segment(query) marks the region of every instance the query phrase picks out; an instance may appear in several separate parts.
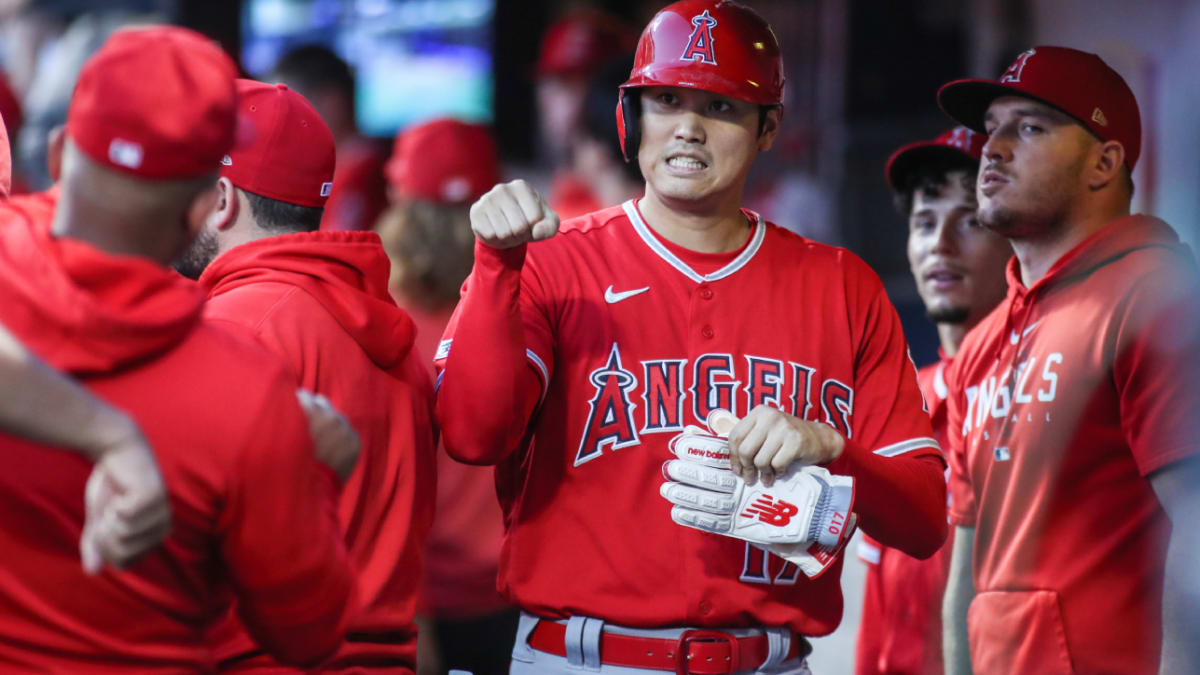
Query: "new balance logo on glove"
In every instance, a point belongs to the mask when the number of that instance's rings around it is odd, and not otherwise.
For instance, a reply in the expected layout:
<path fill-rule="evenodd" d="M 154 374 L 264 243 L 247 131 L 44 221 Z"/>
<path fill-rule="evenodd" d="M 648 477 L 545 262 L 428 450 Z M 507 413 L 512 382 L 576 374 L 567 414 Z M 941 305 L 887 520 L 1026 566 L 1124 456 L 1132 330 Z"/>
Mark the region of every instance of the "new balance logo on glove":
<path fill-rule="evenodd" d="M 789 524 L 791 517 L 799 513 L 799 507 L 782 500 L 776 500 L 770 495 L 763 494 L 741 515 L 748 518 L 757 518 L 762 522 L 779 527 Z"/>

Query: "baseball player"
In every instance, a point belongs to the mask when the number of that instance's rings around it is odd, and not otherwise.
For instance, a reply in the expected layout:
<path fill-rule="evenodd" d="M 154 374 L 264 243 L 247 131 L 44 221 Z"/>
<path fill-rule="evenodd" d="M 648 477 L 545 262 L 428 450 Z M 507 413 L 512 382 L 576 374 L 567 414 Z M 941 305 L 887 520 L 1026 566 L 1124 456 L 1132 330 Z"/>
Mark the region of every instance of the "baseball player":
<path fill-rule="evenodd" d="M 360 469 L 351 474 L 338 499 L 338 513 L 351 559 L 359 575 L 361 611 L 337 655 L 322 665 L 323 670 L 411 672 L 416 662 L 416 632 L 413 620 L 425 538 L 432 519 L 435 481 L 431 378 L 413 349 L 415 325 L 388 295 L 388 259 L 375 232 L 317 232 L 334 173 L 335 149 L 332 135 L 308 101 L 285 86 L 237 80 L 239 124 L 253 131 L 253 140 L 230 151 L 222 161 L 217 200 L 201 234 L 177 268 L 195 277 L 207 293 L 206 319 L 259 341 L 283 358 L 301 386 L 329 399 L 359 432 L 362 444 Z M 274 661 L 232 617 L 215 633 L 224 670 L 277 672 Z"/>
<path fill-rule="evenodd" d="M 1200 346 L 1200 327 L 1195 299 L 1200 291 L 1193 257 L 1166 222 L 1130 213 L 1131 175 L 1141 149 L 1141 122 L 1135 97 L 1120 75 L 1094 54 L 1061 47 L 1039 46 L 1022 53 L 998 80 L 960 80 L 945 85 L 937 94 L 941 107 L 956 121 L 987 135 L 977 185 L 980 222 L 1011 241 L 1015 255 L 1007 267 L 1008 297 L 967 336 L 945 375 L 952 471 L 950 517 L 956 529 L 945 609 L 947 670 L 953 673 L 1110 673 L 1199 672 L 1200 665 L 1187 662 L 1184 623 L 1178 620 L 1171 590 L 1195 566 L 1181 554 L 1195 529 L 1199 392 L 1192 368 Z"/>
<path fill-rule="evenodd" d="M 501 180 L 498 151 L 490 130 L 481 125 L 443 118 L 414 125 L 398 135 L 386 168 L 393 205 L 381 218 L 376 228 L 392 263 L 390 287 L 397 303 L 409 313 L 417 327 L 416 350 L 433 375 L 433 356 L 459 298 L 460 288 L 472 269 L 474 239 L 469 218 L 470 205 Z M 442 673 L 456 668 L 480 675 L 507 673 L 518 613 L 496 590 L 496 581 L 504 520 L 496 500 L 492 469 L 456 462 L 439 448 L 437 459 L 438 486 L 435 514 L 426 548 L 419 614 L 418 673 Z"/>
<path fill-rule="evenodd" d="M 50 365 L 80 378 L 92 393 L 130 414 L 152 445 L 170 495 L 173 527 L 165 543 L 125 570 L 86 576 L 78 563 L 78 541 L 85 518 L 81 499 L 91 466 L 81 458 L 4 435 L 0 443 L 7 470 L 0 472 L 0 549 L 5 553 L 0 585 L 0 670 L 7 672 L 208 672 L 214 666 L 205 633 L 236 595 L 242 617 L 260 643 L 287 663 L 316 664 L 336 649 L 355 610 L 355 577 L 333 518 L 329 472 L 315 462 L 310 427 L 323 435 L 339 431 L 328 415 L 306 420 L 284 367 L 261 348 L 241 343 L 201 320 L 204 294 L 166 268 L 207 214 L 216 168 L 235 137 L 235 66 L 212 42 L 188 29 L 145 27 L 116 32 L 82 69 L 69 107 L 60 196 L 50 229 L 14 211 L 4 211 L 0 237 L 0 322 Z"/>
<path fill-rule="evenodd" d="M 686 0 L 660 10 L 641 37 L 633 72 L 618 94 L 622 146 L 647 179 L 644 197 L 563 224 L 522 180 L 496 186 L 471 208 L 477 240 L 474 269 L 437 357 L 441 370 L 437 409 L 449 453 L 462 461 L 493 464 L 507 528 L 499 576 L 500 590 L 524 611 L 513 654 L 512 673 L 567 673 L 582 668 L 614 673 L 804 673 L 807 636 L 829 634 L 841 619 L 840 564 L 834 540 L 852 530 L 850 506 L 864 529 L 882 542 L 923 558 L 935 553 L 945 538 L 943 462 L 924 410 L 899 323 L 877 277 L 853 254 L 802 239 L 740 208 L 745 177 L 757 154 L 770 149 L 781 120 L 783 77 L 779 47 L 769 26 L 754 11 L 734 2 Z M 664 484 L 664 463 L 714 415 L 729 423 L 710 430 L 712 471 L 668 463 L 671 480 Z M 801 479 L 825 486 L 809 494 L 837 524 L 814 519 L 815 509 L 774 498 L 764 486 L 796 487 Z M 696 495 L 697 503 L 717 510 L 707 516 L 661 496 L 687 501 L 684 473 L 707 476 L 733 497 Z M 775 545 L 764 541 L 803 525 L 808 538 L 790 535 Z M 805 556 L 819 538 L 827 549 Z"/>
<path fill-rule="evenodd" d="M 1006 239 L 980 226 L 976 217 L 975 181 L 984 136 L 959 126 L 932 140 L 906 144 L 889 158 L 885 173 L 898 209 L 908 222 L 908 256 L 912 273 L 930 320 L 936 324 L 940 340 L 939 361 L 917 371 L 922 394 L 929 407 L 935 438 L 944 446 L 946 435 L 946 388 L 943 372 L 958 349 L 965 334 L 1005 297 L 1004 265 L 1013 252 Z M 922 675 L 942 673 L 941 607 L 949 558 L 950 541 L 934 556 L 923 562 L 864 536 L 858 548 L 859 557 L 868 565 L 861 623 L 858 638 L 856 672 L 862 675 L 905 674 Z"/>

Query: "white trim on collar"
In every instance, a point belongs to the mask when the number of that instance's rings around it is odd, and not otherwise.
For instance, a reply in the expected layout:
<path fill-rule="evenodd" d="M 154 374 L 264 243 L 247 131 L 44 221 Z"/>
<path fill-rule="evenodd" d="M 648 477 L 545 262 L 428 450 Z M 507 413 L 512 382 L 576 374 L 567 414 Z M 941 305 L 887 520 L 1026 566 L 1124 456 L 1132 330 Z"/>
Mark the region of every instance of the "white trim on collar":
<path fill-rule="evenodd" d="M 652 251 L 687 277 L 697 283 L 712 282 L 729 276 L 743 267 L 750 261 L 759 249 L 765 237 L 766 227 L 758 213 L 750 212 L 754 219 L 755 231 L 749 244 L 737 257 L 725 266 L 716 271 L 706 275 L 699 274 L 666 247 L 649 229 L 641 217 L 634 200 L 623 202 L 623 209 L 637 233 Z"/>

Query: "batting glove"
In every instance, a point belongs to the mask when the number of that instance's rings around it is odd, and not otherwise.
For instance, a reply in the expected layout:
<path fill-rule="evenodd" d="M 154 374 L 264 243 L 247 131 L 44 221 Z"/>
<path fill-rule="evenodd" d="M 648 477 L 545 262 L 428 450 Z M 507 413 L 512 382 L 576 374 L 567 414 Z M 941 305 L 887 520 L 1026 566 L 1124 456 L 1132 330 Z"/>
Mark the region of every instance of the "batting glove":
<path fill-rule="evenodd" d="M 748 484 L 730 470 L 728 442 L 724 436 L 714 432 L 713 427 L 726 432 L 733 426 L 716 414 L 732 417 L 727 411 L 716 411 L 707 421 L 709 429 L 690 426 L 670 441 L 669 447 L 679 459 L 669 461 L 662 467 L 665 479 L 659 493 L 673 504 L 670 517 L 678 524 L 751 542 L 796 564 L 811 578 L 826 570 L 853 534 L 857 521 L 852 512 L 854 497 L 854 482 L 852 477 L 834 475 L 824 468 L 815 466 L 796 466 L 777 477 L 773 485 Z"/>

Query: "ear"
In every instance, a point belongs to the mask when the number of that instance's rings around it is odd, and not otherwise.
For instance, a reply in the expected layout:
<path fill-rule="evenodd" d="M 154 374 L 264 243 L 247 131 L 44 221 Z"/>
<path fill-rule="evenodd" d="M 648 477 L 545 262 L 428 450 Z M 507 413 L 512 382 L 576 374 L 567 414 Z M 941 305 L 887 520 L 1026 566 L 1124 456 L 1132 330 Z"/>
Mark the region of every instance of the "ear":
<path fill-rule="evenodd" d="M 218 206 L 220 199 L 220 183 L 217 181 L 197 192 L 188 205 L 184 215 L 189 240 L 193 239 L 206 229 L 216 229 L 212 224 L 217 220 Z"/>
<path fill-rule="evenodd" d="M 238 200 L 236 191 L 230 180 L 225 177 L 220 177 L 214 185 L 215 193 L 215 199 L 211 210 L 206 214 L 205 225 L 215 231 L 227 230 L 235 223 L 238 213 Z"/>
<path fill-rule="evenodd" d="M 1088 177 L 1088 187 L 1094 191 L 1099 190 L 1119 179 L 1124 167 L 1125 151 L 1120 142 L 1112 140 L 1100 143 Z"/>
<path fill-rule="evenodd" d="M 762 119 L 761 130 L 757 144 L 760 152 L 766 152 L 771 148 L 776 137 L 779 131 L 784 109 L 782 104 L 778 105 L 770 106 Z"/>

